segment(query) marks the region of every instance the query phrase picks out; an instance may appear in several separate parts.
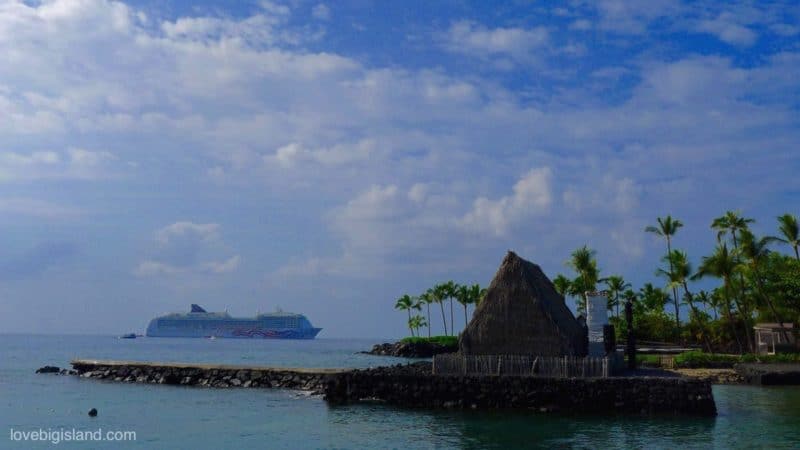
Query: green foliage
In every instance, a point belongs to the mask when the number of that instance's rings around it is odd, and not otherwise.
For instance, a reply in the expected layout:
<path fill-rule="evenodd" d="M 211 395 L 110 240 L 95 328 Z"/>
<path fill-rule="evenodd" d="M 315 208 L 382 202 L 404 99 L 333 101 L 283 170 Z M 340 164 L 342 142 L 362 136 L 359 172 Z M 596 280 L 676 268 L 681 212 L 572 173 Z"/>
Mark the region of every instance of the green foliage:
<path fill-rule="evenodd" d="M 676 367 L 697 368 L 708 368 L 731 367 L 735 364 L 740 363 L 800 363 L 800 354 L 796 353 L 792 353 L 771 355 L 764 355 L 748 354 L 740 355 L 709 353 L 698 351 L 691 351 L 676 355 L 674 361 Z"/>
<path fill-rule="evenodd" d="M 647 367 L 660 367 L 661 363 L 661 356 L 653 354 L 637 354 L 636 357 L 637 365 Z"/>
<path fill-rule="evenodd" d="M 675 356 L 674 361 L 676 367 L 697 368 L 731 367 L 734 364 L 740 362 L 740 355 L 734 355 L 707 353 L 700 351 L 688 351 Z"/>
<path fill-rule="evenodd" d="M 427 337 L 408 337 L 401 339 L 401 342 L 406 343 L 433 343 L 438 344 L 456 349 L 458 346 L 458 338 L 454 336 L 433 336 L 429 338 Z"/>

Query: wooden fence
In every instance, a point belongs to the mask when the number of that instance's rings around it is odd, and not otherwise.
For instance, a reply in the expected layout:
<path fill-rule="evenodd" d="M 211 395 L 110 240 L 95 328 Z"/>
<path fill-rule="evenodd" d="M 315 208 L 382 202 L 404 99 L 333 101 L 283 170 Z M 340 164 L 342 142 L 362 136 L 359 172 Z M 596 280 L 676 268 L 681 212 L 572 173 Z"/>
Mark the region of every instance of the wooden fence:
<path fill-rule="evenodd" d="M 621 358 L 615 357 L 542 357 L 515 355 L 475 355 L 441 354 L 433 357 L 433 373 L 441 375 L 486 375 L 509 376 L 552 377 L 560 378 L 583 377 L 607 377 L 611 376 L 615 368 L 621 366 Z"/>

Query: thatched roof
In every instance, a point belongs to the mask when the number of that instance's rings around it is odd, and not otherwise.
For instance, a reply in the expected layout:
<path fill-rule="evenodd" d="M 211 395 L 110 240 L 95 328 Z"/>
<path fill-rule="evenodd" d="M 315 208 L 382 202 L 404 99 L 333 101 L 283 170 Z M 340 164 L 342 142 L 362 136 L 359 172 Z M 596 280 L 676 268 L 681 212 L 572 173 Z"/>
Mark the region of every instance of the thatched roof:
<path fill-rule="evenodd" d="M 552 356 L 585 354 L 585 332 L 566 305 L 563 297 L 557 293 L 552 283 L 537 265 L 521 258 L 509 250 L 490 285 L 484 298 L 478 306 L 470 322 L 460 337 L 459 342 L 460 352 L 467 354 L 503 354 Z"/>

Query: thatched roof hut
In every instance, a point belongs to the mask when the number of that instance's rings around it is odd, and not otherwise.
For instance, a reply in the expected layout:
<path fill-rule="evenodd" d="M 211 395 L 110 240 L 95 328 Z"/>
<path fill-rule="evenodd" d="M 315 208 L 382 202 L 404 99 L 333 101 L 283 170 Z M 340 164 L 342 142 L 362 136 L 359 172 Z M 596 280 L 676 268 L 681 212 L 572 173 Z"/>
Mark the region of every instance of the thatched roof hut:
<path fill-rule="evenodd" d="M 537 265 L 521 258 L 509 250 L 488 289 L 484 298 L 478 306 L 469 324 L 459 338 L 460 352 L 464 354 L 489 355 L 520 355 L 559 356 L 564 355 L 583 356 L 585 352 L 585 332 L 566 305 L 563 297 L 557 293 L 552 283 Z"/>

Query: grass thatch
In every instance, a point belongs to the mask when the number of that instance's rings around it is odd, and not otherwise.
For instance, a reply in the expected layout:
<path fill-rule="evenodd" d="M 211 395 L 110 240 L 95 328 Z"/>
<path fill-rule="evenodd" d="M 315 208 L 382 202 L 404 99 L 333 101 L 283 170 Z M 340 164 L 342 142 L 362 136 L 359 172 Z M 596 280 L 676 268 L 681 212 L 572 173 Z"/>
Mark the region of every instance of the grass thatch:
<path fill-rule="evenodd" d="M 566 305 L 562 296 L 557 293 L 552 283 L 537 265 L 523 259 L 509 250 L 487 291 L 486 295 L 477 308 L 472 319 L 459 339 L 460 352 L 467 354 L 497 355 L 501 354 L 516 355 L 557 356 L 564 355 L 581 356 L 585 353 L 584 331 Z"/>

